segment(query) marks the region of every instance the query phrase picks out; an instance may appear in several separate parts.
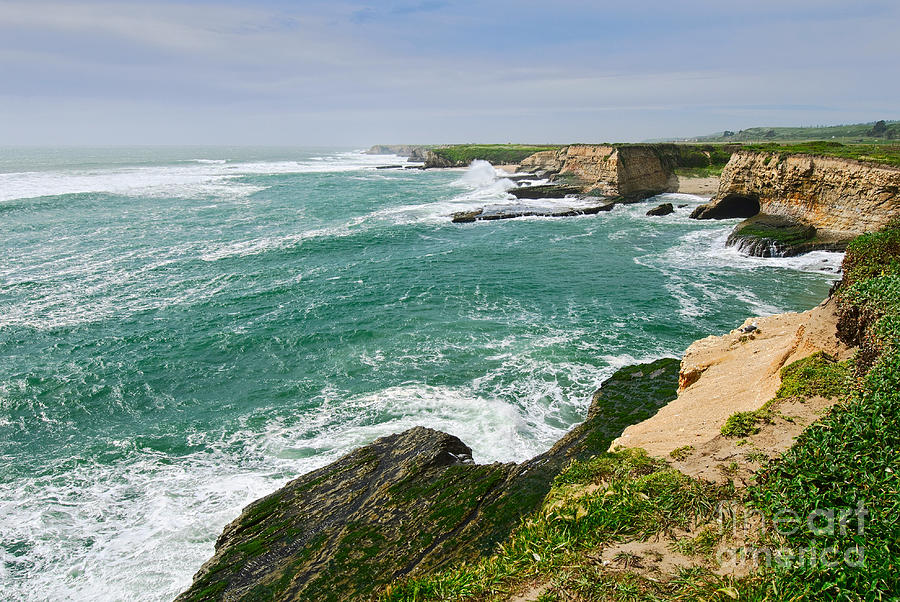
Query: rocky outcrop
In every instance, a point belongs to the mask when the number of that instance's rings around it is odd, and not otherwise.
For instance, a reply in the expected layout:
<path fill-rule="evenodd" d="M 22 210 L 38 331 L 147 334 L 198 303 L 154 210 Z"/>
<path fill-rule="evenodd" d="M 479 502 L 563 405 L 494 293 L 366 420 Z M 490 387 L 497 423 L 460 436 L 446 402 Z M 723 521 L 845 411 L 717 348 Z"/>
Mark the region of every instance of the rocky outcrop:
<path fill-rule="evenodd" d="M 580 187 L 569 185 L 559 185 L 552 184 L 548 185 L 542 185 L 520 186 L 507 191 L 518 199 L 533 199 L 564 198 L 570 195 L 578 195 L 581 191 Z"/>
<path fill-rule="evenodd" d="M 544 151 L 528 157 L 519 166 L 520 170 L 548 175 L 554 178 L 569 181 L 580 187 L 582 191 L 595 196 L 614 197 L 630 200 L 637 200 L 665 192 L 676 191 L 678 183 L 673 171 L 678 164 L 678 152 L 675 145 L 634 144 L 630 145 L 573 145 L 554 151 Z"/>
<path fill-rule="evenodd" d="M 430 150 L 425 150 L 425 168 L 441 168 L 462 167 L 466 165 L 465 163 L 452 161 L 442 155 Z"/>
<path fill-rule="evenodd" d="M 674 207 L 672 203 L 663 203 L 652 209 L 646 212 L 646 216 L 663 216 L 668 215 L 674 212 Z"/>
<path fill-rule="evenodd" d="M 671 452 L 689 446 L 699 451 L 709 444 L 722 441 L 720 428 L 734 412 L 758 410 L 773 397 L 781 384 L 780 371 L 784 366 L 820 351 L 842 360 L 852 356 L 853 350 L 838 339 L 837 332 L 838 315 L 835 302 L 829 299 L 813 309 L 802 313 L 791 313 L 747 319 L 741 327 L 721 336 L 710 336 L 694 342 L 686 351 L 681 361 L 678 397 L 648 420 L 627 427 L 611 446 L 639 447 L 656 456 L 669 457 Z M 716 468 L 719 460 L 731 461 L 735 456 L 721 455 L 717 453 L 693 460 L 703 460 L 690 468 L 678 463 L 679 470 L 710 480 L 722 479 Z"/>
<path fill-rule="evenodd" d="M 616 203 L 608 203 L 591 207 L 557 210 L 522 208 L 483 208 L 475 210 L 453 213 L 451 222 L 456 223 L 471 223 L 477 221 L 493 221 L 526 217 L 573 217 L 587 215 L 595 215 L 602 212 L 611 211 Z"/>
<path fill-rule="evenodd" d="M 732 246 L 749 255 L 761 257 L 785 257 L 797 255 L 817 250 L 843 251 L 848 241 L 840 238 L 831 238 L 819 234 L 814 226 L 786 217 L 775 215 L 758 214 L 737 225 L 727 239 L 726 246 Z"/>
<path fill-rule="evenodd" d="M 366 154 L 383 155 L 395 155 L 403 157 L 408 157 L 408 160 L 418 162 L 425 161 L 426 157 L 427 147 L 423 145 L 375 145 L 366 151 Z"/>
<path fill-rule="evenodd" d="M 782 217 L 815 228 L 817 238 L 826 242 L 846 242 L 860 234 L 877 230 L 900 215 L 900 168 L 843 158 L 771 152 L 740 151 L 733 154 L 722 173 L 717 194 L 710 203 L 697 208 L 692 217 L 699 219 L 747 218 L 759 214 Z"/>
<path fill-rule="evenodd" d="M 627 425 L 644 420 L 675 398 L 679 363 L 673 358 L 620 370 L 595 392 L 586 421 L 568 433 L 549 451 L 521 464 L 472 464 L 471 450 L 454 436 L 421 427 L 380 439 L 323 468 L 295 479 L 274 493 L 249 505 L 223 532 L 216 544 L 215 555 L 196 573 L 193 584 L 178 600 L 290 599 L 295 600 L 344 600 L 365 598 L 390 581 L 406 575 L 426 573 L 489 552 L 496 543 L 506 537 L 522 516 L 539 507 L 555 475 L 574 458 L 585 458 L 604 451 Z"/>
<path fill-rule="evenodd" d="M 519 170 L 530 173 L 551 175 L 559 173 L 562 169 L 565 162 L 565 156 L 568 147 L 562 148 L 564 149 L 543 151 L 532 154 L 519 163 Z"/>

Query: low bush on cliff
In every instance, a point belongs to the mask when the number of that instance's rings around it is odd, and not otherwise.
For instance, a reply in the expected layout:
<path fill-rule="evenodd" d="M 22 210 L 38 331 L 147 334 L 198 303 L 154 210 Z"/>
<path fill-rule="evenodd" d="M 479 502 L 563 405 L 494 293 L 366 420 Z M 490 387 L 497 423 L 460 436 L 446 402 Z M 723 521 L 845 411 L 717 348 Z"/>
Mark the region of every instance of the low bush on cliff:
<path fill-rule="evenodd" d="M 900 273 L 900 220 L 894 220 L 881 231 L 860 236 L 849 243 L 843 266 L 843 291 L 848 290 L 855 282 L 890 273 Z"/>
<path fill-rule="evenodd" d="M 900 525 L 897 514 L 900 487 L 900 356 L 894 352 L 881 358 L 867 374 L 860 389 L 817 424 L 806 430 L 796 444 L 781 460 L 759 475 L 759 485 L 749 490 L 752 502 L 769 516 L 797 517 L 797 532 L 786 537 L 785 549 L 795 552 L 806 551 L 806 559 L 774 572 L 771 579 L 760 586 L 764 591 L 790 597 L 799 596 L 811 599 L 877 599 L 900 591 Z M 835 567 L 809 561 L 813 554 L 818 558 L 828 557 Z M 813 531 L 803 521 L 817 516 L 820 529 Z M 863 566 L 853 566 L 861 556 L 865 559 Z M 852 511 L 847 520 L 840 519 L 845 511 Z M 837 523 L 828 524 L 832 512 Z"/>
<path fill-rule="evenodd" d="M 785 366 L 781 371 L 781 384 L 775 395 L 775 400 L 793 397 L 807 397 L 819 396 L 829 398 L 835 398 L 847 393 L 848 389 L 849 369 L 849 361 L 839 362 L 824 352 L 819 352 Z"/>

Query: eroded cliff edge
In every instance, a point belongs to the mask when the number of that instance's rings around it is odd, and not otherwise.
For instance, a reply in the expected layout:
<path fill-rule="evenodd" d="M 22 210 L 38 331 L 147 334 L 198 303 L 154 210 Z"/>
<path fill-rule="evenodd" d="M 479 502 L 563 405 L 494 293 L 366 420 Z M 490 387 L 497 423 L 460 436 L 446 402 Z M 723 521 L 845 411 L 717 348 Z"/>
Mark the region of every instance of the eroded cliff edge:
<path fill-rule="evenodd" d="M 750 218 L 747 222 L 740 224 L 729 241 L 730 245 L 742 246 L 747 252 L 757 255 L 792 255 L 814 250 L 842 250 L 850 240 L 861 234 L 876 231 L 900 215 L 900 168 L 884 164 L 834 157 L 744 150 L 734 153 L 722 172 L 717 193 L 708 204 L 698 207 L 691 217 L 698 219 Z"/>

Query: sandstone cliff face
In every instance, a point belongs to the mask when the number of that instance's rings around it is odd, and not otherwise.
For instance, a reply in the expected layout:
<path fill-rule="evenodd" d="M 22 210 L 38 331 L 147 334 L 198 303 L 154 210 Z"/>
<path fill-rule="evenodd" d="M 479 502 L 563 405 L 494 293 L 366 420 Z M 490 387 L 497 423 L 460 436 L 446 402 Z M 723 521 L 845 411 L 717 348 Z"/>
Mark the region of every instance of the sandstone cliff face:
<path fill-rule="evenodd" d="M 572 145 L 556 151 L 544 151 L 530 156 L 519 165 L 520 170 L 532 172 L 543 172 L 557 179 L 574 181 L 586 192 L 601 196 L 637 199 L 677 189 L 677 179 L 673 173 L 676 162 L 675 150 L 669 153 L 664 145 Z"/>
<path fill-rule="evenodd" d="M 642 448 L 652 455 L 670 458 L 671 451 L 691 447 L 691 451 L 674 463 L 678 469 L 690 475 L 721 482 L 730 478 L 719 470 L 735 458 L 743 458 L 746 451 L 721 436 L 721 428 L 733 413 L 758 410 L 774 397 L 781 383 L 780 371 L 785 366 L 821 351 L 841 360 L 851 357 L 854 351 L 837 338 L 838 313 L 834 301 L 829 299 L 813 309 L 802 313 L 790 313 L 747 319 L 741 327 L 721 336 L 713 335 L 696 341 L 686 350 L 681 362 L 678 397 L 649 419 L 630 426 L 611 444 L 611 449 L 618 445 Z M 784 452 L 792 443 L 791 438 L 817 417 L 810 406 L 825 409 L 837 400 L 791 404 L 790 410 L 780 408 L 779 412 L 797 419 L 777 424 L 777 434 L 770 430 L 750 439 L 757 445 L 755 451 Z M 756 329 L 747 332 L 752 323 Z M 750 475 L 742 472 L 742 478 Z"/>
<path fill-rule="evenodd" d="M 299 477 L 272 494 L 249 505 L 238 518 L 226 527 L 216 543 L 215 555 L 196 574 L 192 586 L 178 600 L 278 599 L 327 601 L 365 599 L 387 583 L 407 575 L 424 573 L 489 552 L 525 515 L 540 505 L 554 478 L 573 458 L 583 459 L 606 450 L 612 440 L 629 424 L 648 418 L 675 397 L 679 362 L 672 358 L 622 369 L 605 382 L 595 395 L 585 422 L 573 429 L 549 451 L 521 464 L 473 464 L 470 449 L 455 436 L 420 427 L 377 440 L 321 469 Z"/>
<path fill-rule="evenodd" d="M 519 165 L 519 170 L 532 173 L 543 172 L 555 174 L 560 172 L 565 162 L 565 157 L 568 147 L 557 150 L 548 150 L 535 153 L 524 159 Z"/>
<path fill-rule="evenodd" d="M 677 182 L 673 175 L 674 166 L 671 162 L 665 161 L 662 154 L 652 147 L 639 145 L 618 147 L 604 145 L 600 146 L 577 145 L 568 147 L 565 162 L 560 172 L 563 175 L 572 175 L 603 196 L 614 196 L 633 197 L 650 196 L 675 189 Z"/>
<path fill-rule="evenodd" d="M 734 154 L 722 173 L 717 194 L 709 204 L 699 208 L 692 217 L 703 219 L 717 219 L 733 217 L 749 217 L 758 213 L 789 218 L 815 227 L 819 236 L 825 239 L 848 240 L 860 234 L 877 230 L 893 218 L 900 216 L 900 168 L 839 158 L 804 155 L 781 155 L 777 153 L 741 151 Z"/>

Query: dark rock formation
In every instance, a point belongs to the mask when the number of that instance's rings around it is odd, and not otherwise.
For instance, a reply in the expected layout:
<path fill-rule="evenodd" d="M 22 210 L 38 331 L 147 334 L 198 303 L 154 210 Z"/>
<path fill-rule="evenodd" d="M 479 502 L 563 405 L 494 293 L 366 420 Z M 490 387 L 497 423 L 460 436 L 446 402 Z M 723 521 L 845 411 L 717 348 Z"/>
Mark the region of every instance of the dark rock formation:
<path fill-rule="evenodd" d="M 453 213 L 452 218 L 452 223 L 471 223 L 477 221 L 490 221 L 510 219 L 524 217 L 572 217 L 586 215 L 593 215 L 603 212 L 610 211 L 616 203 L 608 203 L 601 205 L 577 209 L 569 209 L 557 211 L 551 210 L 543 210 L 531 208 L 499 208 L 495 209 L 485 208 L 469 211 Z"/>
<path fill-rule="evenodd" d="M 517 198 L 526 199 L 564 198 L 569 195 L 576 195 L 581 193 L 581 188 L 577 186 L 554 184 L 546 185 L 520 186 L 507 191 Z"/>
<path fill-rule="evenodd" d="M 847 242 L 819 236 L 814 226 L 784 216 L 759 214 L 740 223 L 729 236 L 725 246 L 736 246 L 741 251 L 750 255 L 762 257 L 782 257 L 798 255 L 815 250 L 829 250 L 833 251 L 844 250 Z"/>
<path fill-rule="evenodd" d="M 663 203 L 647 212 L 646 215 L 651 216 L 663 216 L 668 215 L 675 212 L 674 206 L 670 203 Z"/>
<path fill-rule="evenodd" d="M 728 194 L 723 196 L 720 200 L 699 206 L 693 211 L 690 217 L 693 219 L 718 219 L 749 218 L 756 215 L 760 212 L 760 205 L 758 197 L 752 194 L 745 195 L 739 194 Z"/>
<path fill-rule="evenodd" d="M 217 541 L 215 555 L 196 573 L 193 584 L 178 600 L 278 599 L 327 601 L 365 598 L 393 580 L 411 574 L 421 574 L 488 553 L 528 513 L 539 507 L 555 476 L 570 460 L 603 453 L 626 426 L 647 419 L 676 396 L 679 360 L 667 359 L 620 370 L 595 393 L 586 421 L 568 433 L 551 450 L 521 464 L 473 465 L 469 448 L 454 436 L 420 427 L 376 440 L 326 467 L 297 478 L 274 493 L 249 505 L 223 532 Z"/>

